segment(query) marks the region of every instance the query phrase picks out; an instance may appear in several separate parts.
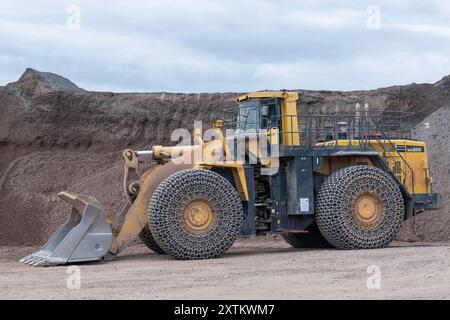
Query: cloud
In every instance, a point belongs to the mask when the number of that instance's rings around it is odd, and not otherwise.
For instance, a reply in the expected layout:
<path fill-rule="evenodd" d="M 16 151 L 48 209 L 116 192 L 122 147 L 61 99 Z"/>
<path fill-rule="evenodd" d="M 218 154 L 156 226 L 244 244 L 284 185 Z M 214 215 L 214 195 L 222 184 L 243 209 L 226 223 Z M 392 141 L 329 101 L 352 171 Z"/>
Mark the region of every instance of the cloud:
<path fill-rule="evenodd" d="M 450 38 L 450 26 L 448 27 L 432 25 L 422 24 L 418 24 L 414 25 L 410 24 L 392 24 L 391 26 L 395 28 L 398 28 L 415 33 L 429 34 L 432 36 L 442 37 L 445 38 Z"/>
<path fill-rule="evenodd" d="M 40 70 L 58 73 L 69 78 L 80 86 L 90 90 L 135 91 L 177 91 L 188 92 L 247 91 L 271 88 L 340 89 L 367 89 L 395 84 L 415 82 L 434 82 L 450 72 L 448 57 L 450 53 L 450 7 L 447 1 L 433 1 L 425 3 L 418 1 L 377 1 L 381 14 L 381 29 L 367 30 L 367 9 L 373 1 L 283 0 L 274 1 L 266 0 L 171 0 L 135 1 L 41 0 L 38 5 L 32 0 L 0 1 L 0 85 L 13 81 L 29 66 Z M 72 31 L 66 24 L 71 15 L 66 10 L 72 4 L 80 7 L 81 29 Z"/>

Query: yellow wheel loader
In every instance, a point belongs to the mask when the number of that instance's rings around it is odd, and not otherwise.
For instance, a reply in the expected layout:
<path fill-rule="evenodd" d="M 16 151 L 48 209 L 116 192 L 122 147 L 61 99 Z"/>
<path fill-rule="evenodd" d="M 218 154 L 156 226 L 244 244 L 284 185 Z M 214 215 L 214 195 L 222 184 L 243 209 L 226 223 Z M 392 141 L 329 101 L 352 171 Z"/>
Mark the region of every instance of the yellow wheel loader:
<path fill-rule="evenodd" d="M 333 247 L 339 249 L 368 249 L 388 246 L 398 233 L 404 220 L 426 210 L 438 208 L 440 195 L 432 192 L 432 180 L 430 176 L 425 143 L 411 138 L 411 114 L 404 112 L 378 112 L 356 107 L 354 113 L 326 114 L 302 114 L 297 91 L 263 91 L 238 96 L 236 106 L 225 111 L 223 120 L 217 120 L 207 139 L 203 139 L 200 129 L 193 132 L 194 144 L 168 147 L 155 146 L 145 151 L 124 150 L 123 154 L 124 170 L 124 191 L 127 203 L 122 212 L 107 215 L 96 200 L 89 197 L 62 192 L 58 195 L 73 206 L 70 217 L 39 251 L 22 259 L 23 263 L 38 266 L 51 266 L 71 263 L 112 259 L 133 240 L 138 237 L 153 251 L 160 254 L 169 254 L 178 259 L 203 259 L 221 257 L 239 236 L 251 236 L 270 232 L 280 234 L 292 247 Z M 154 164 L 149 170 L 141 172 L 142 163 Z"/>

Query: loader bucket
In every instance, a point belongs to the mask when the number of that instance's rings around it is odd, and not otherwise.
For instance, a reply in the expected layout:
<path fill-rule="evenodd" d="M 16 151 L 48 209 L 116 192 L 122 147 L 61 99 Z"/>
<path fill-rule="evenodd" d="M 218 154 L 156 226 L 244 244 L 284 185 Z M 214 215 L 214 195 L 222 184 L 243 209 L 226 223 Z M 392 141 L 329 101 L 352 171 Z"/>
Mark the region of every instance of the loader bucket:
<path fill-rule="evenodd" d="M 107 223 L 105 218 L 104 211 L 95 199 L 65 192 L 60 192 L 58 196 L 69 203 L 73 206 L 71 214 L 68 220 L 54 233 L 43 247 L 39 251 L 28 256 L 20 260 L 21 263 L 36 266 L 54 266 L 77 262 L 95 261 L 103 259 L 108 252 L 113 240 L 113 235 L 111 229 Z"/>

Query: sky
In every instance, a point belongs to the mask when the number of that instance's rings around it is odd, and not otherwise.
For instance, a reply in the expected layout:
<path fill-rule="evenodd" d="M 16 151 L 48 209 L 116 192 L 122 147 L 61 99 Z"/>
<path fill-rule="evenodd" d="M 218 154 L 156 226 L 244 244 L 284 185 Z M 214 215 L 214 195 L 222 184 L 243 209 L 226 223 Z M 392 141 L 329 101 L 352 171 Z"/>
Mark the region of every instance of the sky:
<path fill-rule="evenodd" d="M 237 92 L 272 89 L 360 90 L 411 83 L 434 83 L 450 73 L 450 1 L 446 0 L 370 0 L 333 0 L 151 0 L 69 0 L 0 0 L 0 86 L 17 80 L 27 67 L 59 74 L 68 78 L 84 89 L 102 91 L 129 92 Z"/>

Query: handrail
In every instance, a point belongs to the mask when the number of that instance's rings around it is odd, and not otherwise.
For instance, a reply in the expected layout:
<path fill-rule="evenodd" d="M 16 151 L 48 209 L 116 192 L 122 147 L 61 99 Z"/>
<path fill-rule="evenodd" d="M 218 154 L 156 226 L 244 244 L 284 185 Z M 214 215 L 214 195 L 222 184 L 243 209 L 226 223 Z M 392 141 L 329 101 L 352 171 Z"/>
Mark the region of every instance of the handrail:
<path fill-rule="evenodd" d="M 406 160 L 397 149 L 395 145 L 389 138 L 385 133 L 383 129 L 379 126 L 377 122 L 370 118 L 370 119 L 375 125 L 382 135 L 384 141 L 388 141 L 392 148 L 402 160 L 405 167 L 409 167 L 408 168 L 411 172 L 411 176 L 412 194 L 414 194 L 414 171 Z M 393 151 L 386 151 L 386 150 L 383 144 L 379 138 L 377 136 L 376 140 L 381 147 L 383 148 L 383 154 L 385 159 L 387 157 L 386 153 L 389 152 L 391 153 Z M 404 174 L 404 178 L 403 185 L 406 187 L 407 172 L 406 172 L 401 168 L 402 173 Z"/>

